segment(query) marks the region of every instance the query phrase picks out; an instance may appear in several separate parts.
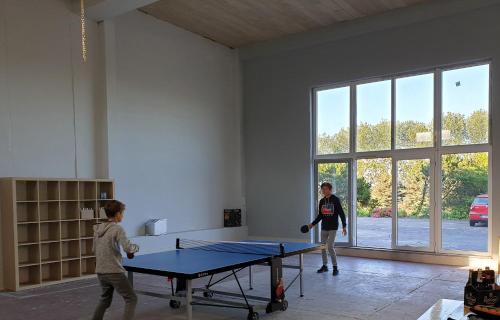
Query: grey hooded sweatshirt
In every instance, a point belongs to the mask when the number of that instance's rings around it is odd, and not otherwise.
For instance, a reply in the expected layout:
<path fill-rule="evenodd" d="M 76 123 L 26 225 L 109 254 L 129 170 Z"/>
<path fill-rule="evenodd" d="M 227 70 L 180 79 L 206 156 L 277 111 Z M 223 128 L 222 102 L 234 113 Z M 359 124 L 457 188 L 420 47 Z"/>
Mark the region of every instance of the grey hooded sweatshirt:
<path fill-rule="evenodd" d="M 93 250 L 96 256 L 96 274 L 122 273 L 126 272 L 122 265 L 122 257 L 120 245 L 126 253 L 135 253 L 139 251 L 139 246 L 130 242 L 123 228 L 118 224 L 114 222 L 107 222 L 94 225 L 94 239 Z"/>

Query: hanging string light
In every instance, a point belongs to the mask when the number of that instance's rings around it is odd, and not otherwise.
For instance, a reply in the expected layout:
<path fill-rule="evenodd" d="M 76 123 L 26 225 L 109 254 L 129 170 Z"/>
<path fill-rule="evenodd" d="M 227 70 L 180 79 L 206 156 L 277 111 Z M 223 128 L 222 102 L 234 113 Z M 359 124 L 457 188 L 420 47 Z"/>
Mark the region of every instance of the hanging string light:
<path fill-rule="evenodd" d="M 85 8 L 85 0 L 80 0 L 80 12 L 81 32 L 81 51 L 83 63 L 87 61 L 87 36 L 86 29 Z"/>

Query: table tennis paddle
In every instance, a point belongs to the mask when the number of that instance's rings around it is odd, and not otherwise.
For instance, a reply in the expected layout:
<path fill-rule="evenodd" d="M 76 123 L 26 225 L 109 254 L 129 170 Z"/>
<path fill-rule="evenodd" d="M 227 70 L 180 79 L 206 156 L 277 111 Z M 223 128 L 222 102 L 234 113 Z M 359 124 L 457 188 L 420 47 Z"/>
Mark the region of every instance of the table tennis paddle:
<path fill-rule="evenodd" d="M 135 254 L 133 253 L 127 253 L 127 258 L 129 259 L 133 259 L 135 256 Z"/>
<path fill-rule="evenodd" d="M 302 233 L 308 233 L 309 231 L 309 226 L 307 225 L 303 225 L 300 229 Z"/>

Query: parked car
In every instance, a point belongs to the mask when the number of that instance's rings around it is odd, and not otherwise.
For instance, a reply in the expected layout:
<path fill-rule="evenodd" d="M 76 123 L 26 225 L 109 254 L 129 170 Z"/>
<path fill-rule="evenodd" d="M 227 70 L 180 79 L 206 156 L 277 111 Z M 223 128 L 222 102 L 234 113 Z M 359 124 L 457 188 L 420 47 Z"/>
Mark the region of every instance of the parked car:
<path fill-rule="evenodd" d="M 488 223 L 488 210 L 489 200 L 487 194 L 483 194 L 475 197 L 475 198 L 470 208 L 469 214 L 470 226 L 474 226 L 478 223 L 484 223 L 487 227 Z"/>

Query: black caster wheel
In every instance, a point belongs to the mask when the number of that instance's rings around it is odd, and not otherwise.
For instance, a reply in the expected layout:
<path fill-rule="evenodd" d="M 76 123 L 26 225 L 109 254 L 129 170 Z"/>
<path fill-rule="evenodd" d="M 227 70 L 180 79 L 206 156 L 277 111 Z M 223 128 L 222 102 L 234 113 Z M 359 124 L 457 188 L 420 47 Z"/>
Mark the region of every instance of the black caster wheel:
<path fill-rule="evenodd" d="M 214 293 L 210 291 L 205 291 L 204 293 L 203 291 L 203 296 L 207 298 L 212 298 L 214 295 Z"/>
<path fill-rule="evenodd" d="M 266 307 L 266 313 L 271 313 L 272 311 L 272 305 L 269 303 Z"/>
<path fill-rule="evenodd" d="M 259 314 L 256 312 L 250 312 L 248 315 L 247 319 L 250 320 L 258 320 L 259 318 Z"/>
<path fill-rule="evenodd" d="M 288 301 L 286 300 L 285 299 L 282 303 L 281 309 L 282 311 L 286 311 L 288 307 Z"/>
<path fill-rule="evenodd" d="M 174 300 L 170 300 L 170 304 L 169 302 L 171 308 L 174 309 L 179 309 L 181 305 L 182 304 L 178 301 Z"/>

